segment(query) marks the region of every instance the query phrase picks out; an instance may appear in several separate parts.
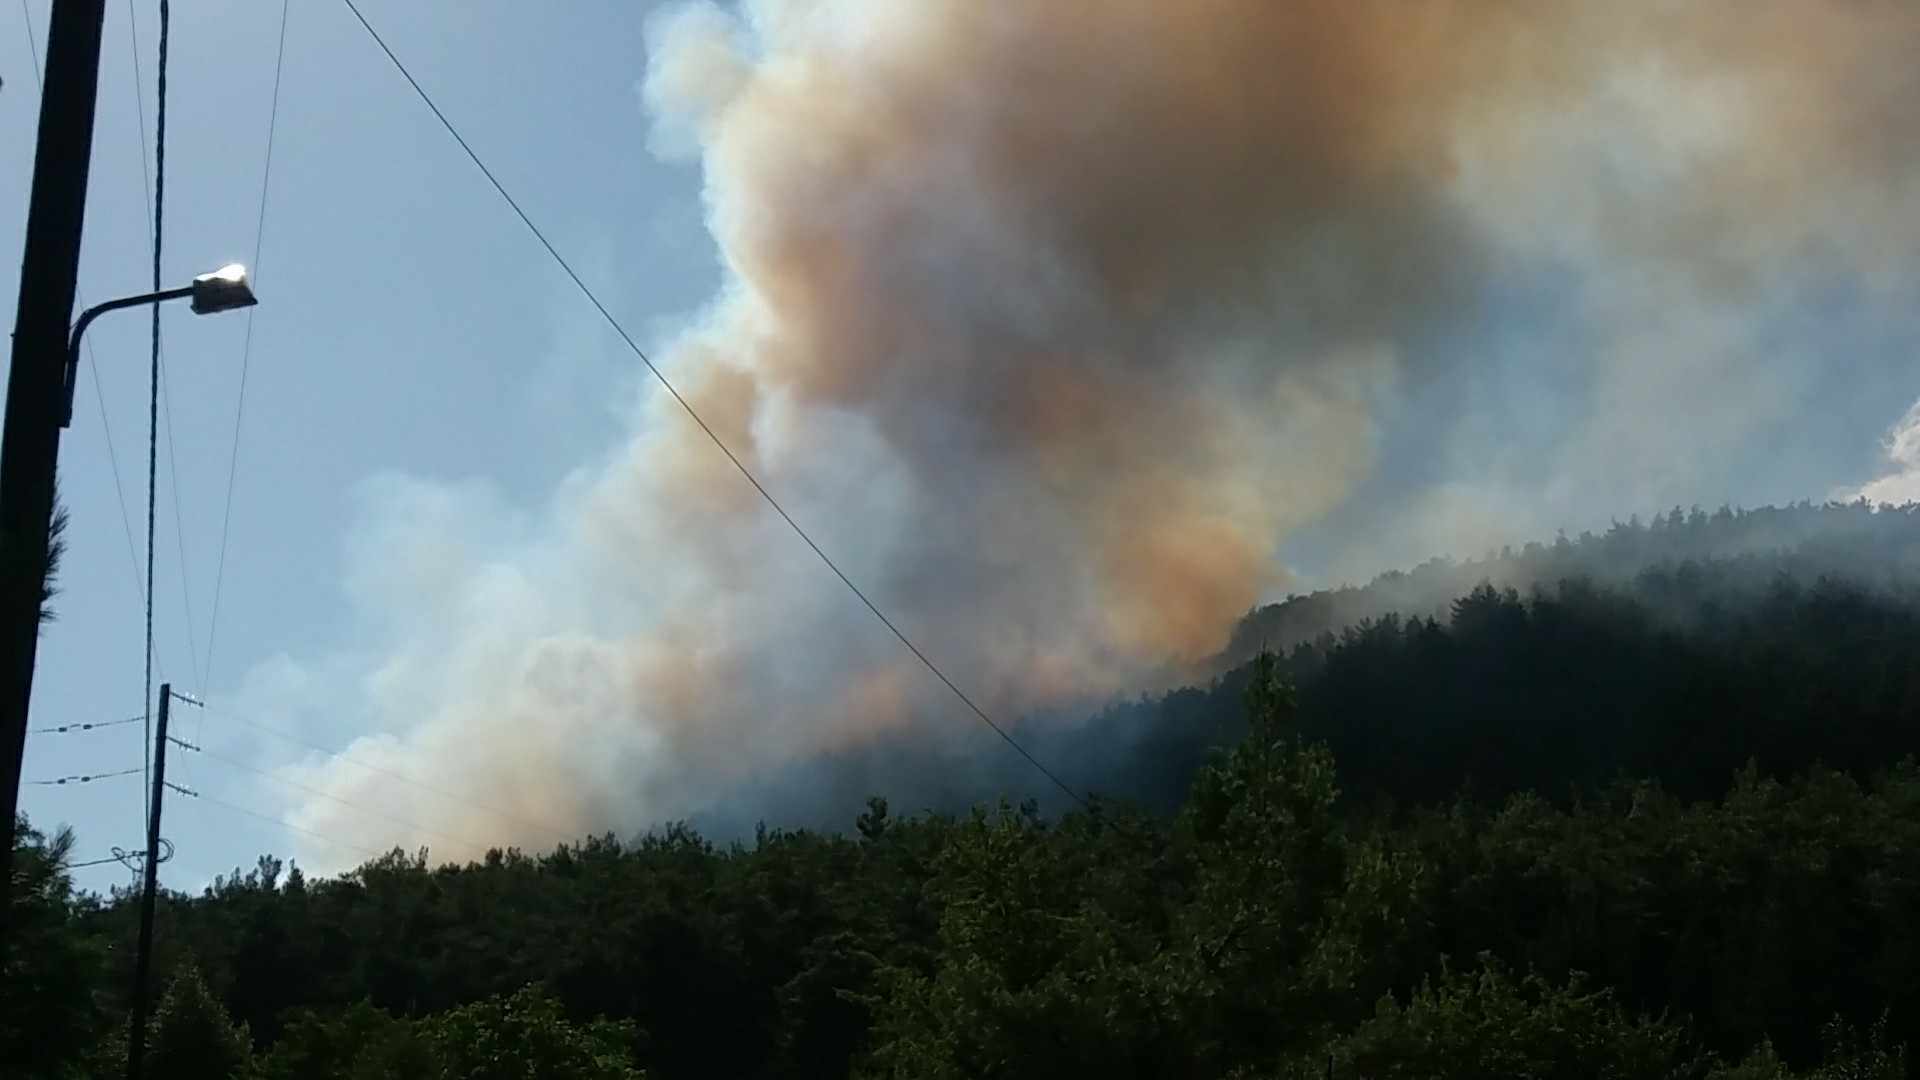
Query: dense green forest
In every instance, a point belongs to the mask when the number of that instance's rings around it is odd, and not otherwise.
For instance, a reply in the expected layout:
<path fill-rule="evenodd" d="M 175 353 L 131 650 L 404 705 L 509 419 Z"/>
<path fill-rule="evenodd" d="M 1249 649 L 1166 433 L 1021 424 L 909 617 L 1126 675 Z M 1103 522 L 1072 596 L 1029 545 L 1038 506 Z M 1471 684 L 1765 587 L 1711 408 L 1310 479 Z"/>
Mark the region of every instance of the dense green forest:
<path fill-rule="evenodd" d="M 1819 761 L 1861 776 L 1920 747 L 1920 586 L 1869 586 L 1833 576 L 1802 582 L 1771 570 L 1769 561 L 1747 557 L 1645 570 L 1629 586 L 1608 589 L 1576 578 L 1526 594 L 1482 584 L 1452 603 L 1447 619 L 1382 616 L 1293 647 L 1280 667 L 1300 688 L 1300 729 L 1334 749 L 1350 795 L 1425 805 L 1467 786 L 1487 799 L 1532 790 L 1556 800 L 1617 778 L 1655 777 L 1677 795 L 1696 799 L 1720 793 L 1732 771 L 1750 761 L 1779 778 Z M 1070 776 L 1170 813 L 1208 754 L 1245 733 L 1239 699 L 1248 674 L 1244 667 L 1211 684 L 1108 710 L 1082 728 L 1024 729 L 1043 755 L 1073 763 Z"/>
<path fill-rule="evenodd" d="M 1252 613 L 1238 640 L 1256 653 L 1204 686 L 1112 708 L 1082 724 L 1024 729 L 1075 781 L 1111 795 L 1061 813 L 1030 802 L 900 815 L 877 797 L 843 830 L 766 828 L 723 845 L 680 825 L 456 866 L 397 851 L 338 879 L 313 880 L 273 858 L 161 905 L 156 967 L 167 990 L 151 1035 L 153 1076 L 324 1077 L 1360 1077 L 1898 1077 L 1920 1075 L 1906 1048 L 1920 1022 L 1920 545 L 1920 513 L 1807 506 L 1757 514 L 1682 515 L 1469 564 L 1444 564 Z M 135 910 L 125 897 L 76 894 L 61 868 L 71 836 L 26 833 L 0 997 L 0 1058 L 25 1076 L 119 1075 Z"/>

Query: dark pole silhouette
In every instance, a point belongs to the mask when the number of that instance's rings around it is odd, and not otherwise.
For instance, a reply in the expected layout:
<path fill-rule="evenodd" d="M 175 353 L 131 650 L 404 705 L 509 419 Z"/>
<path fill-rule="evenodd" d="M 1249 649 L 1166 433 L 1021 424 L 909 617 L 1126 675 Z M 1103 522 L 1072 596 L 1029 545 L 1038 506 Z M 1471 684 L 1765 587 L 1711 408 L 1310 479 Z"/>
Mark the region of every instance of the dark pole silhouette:
<path fill-rule="evenodd" d="M 7 803 L 0 846 L 0 941 L 13 932 L 9 920 L 19 789 L 39 631 L 44 603 L 60 427 L 66 416 L 64 393 L 69 318 L 74 304 L 91 156 L 105 0 L 61 0 L 51 6 L 41 106 L 0 451 L 0 785 Z"/>

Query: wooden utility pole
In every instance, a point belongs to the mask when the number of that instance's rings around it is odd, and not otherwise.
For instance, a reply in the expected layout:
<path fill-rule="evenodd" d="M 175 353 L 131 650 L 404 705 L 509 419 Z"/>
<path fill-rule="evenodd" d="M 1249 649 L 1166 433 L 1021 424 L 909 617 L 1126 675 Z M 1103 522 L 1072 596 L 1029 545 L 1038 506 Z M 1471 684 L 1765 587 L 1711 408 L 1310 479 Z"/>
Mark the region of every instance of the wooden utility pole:
<path fill-rule="evenodd" d="M 18 796 L 39 630 L 44 600 L 60 426 L 62 421 L 68 325 L 74 303 L 91 157 L 105 0 L 59 0 L 51 5 L 40 114 L 0 451 L 0 795 L 7 801 L 0 836 L 0 949 L 11 942 L 11 899 Z"/>
<path fill-rule="evenodd" d="M 163 795 L 166 788 L 165 768 L 170 706 L 173 696 L 170 683 L 162 683 L 159 693 L 150 808 L 135 969 L 135 979 L 131 1000 L 129 1037 L 128 1080 L 139 1080 L 146 1037 L 148 1006 L 148 987 L 155 911 Z"/>

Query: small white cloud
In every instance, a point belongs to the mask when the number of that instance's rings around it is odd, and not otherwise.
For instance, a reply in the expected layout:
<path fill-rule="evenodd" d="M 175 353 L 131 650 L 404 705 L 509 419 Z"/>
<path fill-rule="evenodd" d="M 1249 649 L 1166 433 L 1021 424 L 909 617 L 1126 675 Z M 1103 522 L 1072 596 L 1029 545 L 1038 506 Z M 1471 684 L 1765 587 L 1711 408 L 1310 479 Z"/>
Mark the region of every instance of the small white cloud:
<path fill-rule="evenodd" d="M 1898 505 L 1920 502 L 1920 401 L 1916 401 L 1903 417 L 1889 429 L 1884 441 L 1885 455 L 1893 471 L 1844 494 L 1848 499 L 1863 498 L 1873 503 Z"/>

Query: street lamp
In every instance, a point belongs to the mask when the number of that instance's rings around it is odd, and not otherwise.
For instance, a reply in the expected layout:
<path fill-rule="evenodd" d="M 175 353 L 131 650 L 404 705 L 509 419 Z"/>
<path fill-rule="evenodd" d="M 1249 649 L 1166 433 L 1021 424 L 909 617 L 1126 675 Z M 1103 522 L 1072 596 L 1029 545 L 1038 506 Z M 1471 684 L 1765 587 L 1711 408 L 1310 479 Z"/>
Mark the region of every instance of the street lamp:
<path fill-rule="evenodd" d="M 65 408 L 61 428 L 70 427 L 82 336 L 93 320 L 110 311 L 190 297 L 192 311 L 196 314 L 211 314 L 253 306 L 258 302 L 250 287 L 244 266 L 234 263 L 195 277 L 188 286 L 108 301 L 85 309 L 73 325 L 68 345 L 64 380 Z"/>

